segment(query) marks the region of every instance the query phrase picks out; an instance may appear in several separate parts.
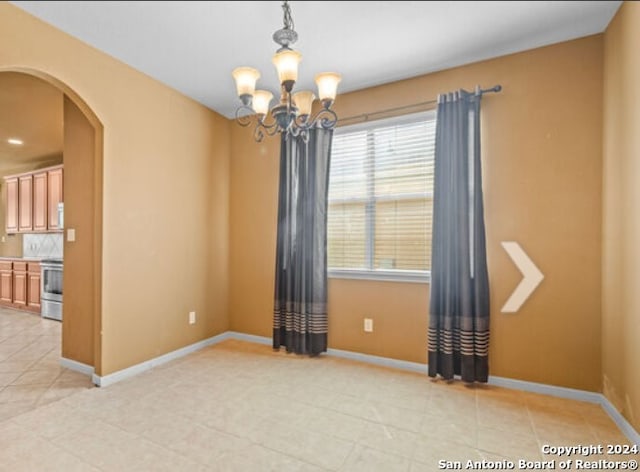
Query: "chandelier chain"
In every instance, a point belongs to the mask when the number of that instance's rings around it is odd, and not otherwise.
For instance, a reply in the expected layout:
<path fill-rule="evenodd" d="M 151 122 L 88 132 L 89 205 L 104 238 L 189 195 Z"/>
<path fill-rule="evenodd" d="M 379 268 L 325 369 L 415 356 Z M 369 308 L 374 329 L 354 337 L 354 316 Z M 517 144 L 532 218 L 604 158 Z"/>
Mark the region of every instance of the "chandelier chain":
<path fill-rule="evenodd" d="M 283 18 L 284 28 L 286 29 L 295 30 L 293 19 L 292 20 L 291 10 L 287 0 L 284 0 L 283 5 L 282 5 L 284 17 Z"/>

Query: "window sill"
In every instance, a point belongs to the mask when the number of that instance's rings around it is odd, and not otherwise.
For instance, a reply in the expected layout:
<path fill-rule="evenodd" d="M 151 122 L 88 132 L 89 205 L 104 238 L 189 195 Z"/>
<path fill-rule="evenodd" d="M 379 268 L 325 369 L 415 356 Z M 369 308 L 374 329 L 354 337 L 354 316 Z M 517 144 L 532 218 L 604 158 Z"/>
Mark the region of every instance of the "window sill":
<path fill-rule="evenodd" d="M 360 270 L 338 269 L 330 269 L 328 272 L 328 277 L 334 279 L 346 279 L 369 280 L 409 283 L 419 283 L 428 284 L 430 281 L 430 272 L 407 271 L 397 270 Z"/>

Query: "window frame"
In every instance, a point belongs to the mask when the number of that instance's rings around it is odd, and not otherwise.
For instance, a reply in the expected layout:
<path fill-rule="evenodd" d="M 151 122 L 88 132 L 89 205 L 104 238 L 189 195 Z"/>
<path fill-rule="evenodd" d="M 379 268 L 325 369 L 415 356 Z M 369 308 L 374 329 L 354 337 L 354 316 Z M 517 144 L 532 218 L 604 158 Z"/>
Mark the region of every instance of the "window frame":
<path fill-rule="evenodd" d="M 422 271 L 418 270 L 386 269 L 354 269 L 328 268 L 328 277 L 334 279 L 374 280 L 381 281 L 419 283 L 430 283 L 431 270 Z M 337 199 L 328 202 L 328 206 L 332 203 L 347 203 L 351 202 L 364 204 L 365 208 L 365 262 L 373 266 L 375 238 L 375 203 L 387 198 L 390 200 L 405 199 L 409 200 L 416 196 L 424 197 L 433 199 L 433 191 L 416 194 L 405 194 L 394 197 L 390 196 L 378 197 L 372 196 Z M 346 125 L 335 128 L 334 135 L 369 130 L 373 127 L 379 127 L 394 126 L 432 120 L 436 120 L 436 108 L 426 111 L 393 117 L 367 121 L 351 125 Z M 370 166 L 371 171 L 365 178 L 370 179 L 374 178 L 373 171 L 375 166 Z M 368 192 L 372 192 L 373 186 L 367 185 Z"/>

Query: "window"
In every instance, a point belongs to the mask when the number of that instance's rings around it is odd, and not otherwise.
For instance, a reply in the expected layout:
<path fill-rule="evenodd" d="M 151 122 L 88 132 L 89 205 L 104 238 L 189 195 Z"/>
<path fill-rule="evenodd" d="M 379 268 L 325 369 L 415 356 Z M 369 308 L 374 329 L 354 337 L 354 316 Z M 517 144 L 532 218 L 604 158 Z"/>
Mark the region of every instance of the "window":
<path fill-rule="evenodd" d="M 431 260 L 431 221 L 432 211 L 435 132 L 435 112 L 345 127 L 336 129 L 333 141 L 330 173 L 328 223 L 328 257 L 329 275 L 335 277 L 398 279 L 422 281 L 428 278 Z"/>

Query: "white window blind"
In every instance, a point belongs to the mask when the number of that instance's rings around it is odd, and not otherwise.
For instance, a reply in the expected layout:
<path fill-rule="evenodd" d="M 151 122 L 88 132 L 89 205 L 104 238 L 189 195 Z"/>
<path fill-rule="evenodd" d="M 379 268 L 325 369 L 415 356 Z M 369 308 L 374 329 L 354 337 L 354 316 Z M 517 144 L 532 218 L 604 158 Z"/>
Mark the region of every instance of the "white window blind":
<path fill-rule="evenodd" d="M 382 274 L 386 277 L 429 274 L 431 254 L 431 221 L 432 211 L 435 132 L 435 112 L 336 129 L 333 141 L 330 174 L 328 222 L 328 264 L 331 276 L 373 276 Z"/>

